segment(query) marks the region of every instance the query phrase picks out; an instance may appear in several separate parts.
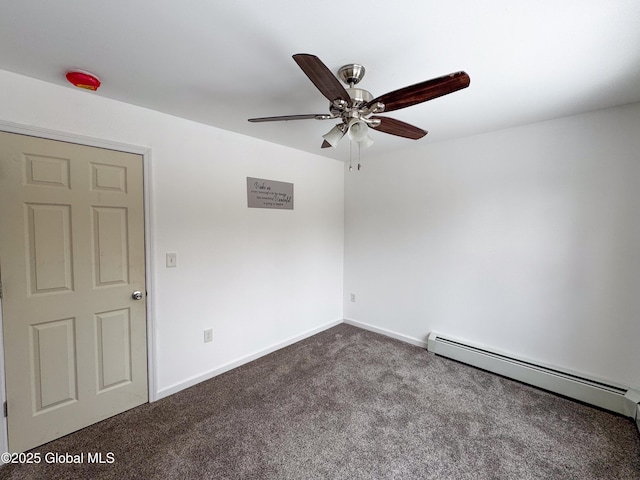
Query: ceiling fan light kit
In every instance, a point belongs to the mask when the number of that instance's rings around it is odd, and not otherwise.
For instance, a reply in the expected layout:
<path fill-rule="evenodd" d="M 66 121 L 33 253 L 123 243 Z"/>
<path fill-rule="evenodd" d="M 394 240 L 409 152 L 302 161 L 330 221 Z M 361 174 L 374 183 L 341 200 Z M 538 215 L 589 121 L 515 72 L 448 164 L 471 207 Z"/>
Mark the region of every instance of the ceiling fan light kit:
<path fill-rule="evenodd" d="M 368 128 L 366 123 L 362 119 L 356 118 L 352 118 L 349 123 L 349 138 L 354 141 L 359 142 L 363 140 L 368 134 Z"/>
<path fill-rule="evenodd" d="M 370 146 L 374 141 L 368 134 L 370 129 L 405 138 L 416 140 L 425 136 L 429 132 L 394 118 L 378 116 L 379 113 L 401 109 L 443 96 L 469 86 L 470 78 L 465 72 L 461 71 L 402 88 L 374 98 L 372 94 L 366 90 L 354 87 L 363 79 L 366 70 L 361 64 L 350 64 L 342 66 L 338 71 L 339 80 L 317 56 L 309 54 L 297 54 L 292 57 L 316 87 L 329 101 L 329 114 L 309 114 L 254 118 L 248 120 L 252 122 L 280 121 L 310 119 L 325 120 L 336 119 L 341 120 L 323 138 L 322 148 L 336 147 L 340 139 L 346 135 L 360 147 Z M 340 80 L 350 87 L 346 90 Z"/>
<path fill-rule="evenodd" d="M 347 130 L 347 125 L 343 123 L 339 123 L 332 128 L 327 134 L 323 135 L 325 142 L 329 144 L 332 147 L 336 147 L 340 139 L 346 134 Z"/>
<path fill-rule="evenodd" d="M 348 135 L 351 140 L 358 143 L 359 148 L 365 148 L 371 146 L 374 142 L 372 138 L 368 134 L 369 130 L 368 123 L 360 118 L 353 118 L 349 121 L 348 128 Z"/>
<path fill-rule="evenodd" d="M 374 142 L 374 140 L 368 135 L 366 135 L 363 139 L 358 142 L 359 147 L 364 148 L 370 147 Z"/>

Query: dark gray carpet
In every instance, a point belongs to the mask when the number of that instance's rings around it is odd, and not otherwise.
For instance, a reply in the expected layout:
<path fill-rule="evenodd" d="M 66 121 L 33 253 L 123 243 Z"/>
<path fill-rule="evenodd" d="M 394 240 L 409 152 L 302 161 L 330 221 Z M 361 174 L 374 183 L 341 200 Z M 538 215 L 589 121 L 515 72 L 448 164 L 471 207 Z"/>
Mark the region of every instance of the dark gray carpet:
<path fill-rule="evenodd" d="M 640 436 L 632 420 L 614 415 L 430 354 L 422 349 L 343 324 L 165 399 L 135 409 L 33 450 L 44 455 L 48 453 L 114 452 L 114 464 L 94 465 L 77 465 L 10 465 L 0 468 L 0 477 L 7 479 L 389 479 L 577 479 L 640 479 Z"/>

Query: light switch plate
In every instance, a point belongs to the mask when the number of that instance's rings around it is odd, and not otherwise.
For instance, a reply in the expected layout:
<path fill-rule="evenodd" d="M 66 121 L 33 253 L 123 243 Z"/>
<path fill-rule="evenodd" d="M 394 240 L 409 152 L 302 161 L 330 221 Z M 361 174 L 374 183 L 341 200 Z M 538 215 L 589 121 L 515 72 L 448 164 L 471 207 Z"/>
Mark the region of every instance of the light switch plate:
<path fill-rule="evenodd" d="M 176 253 L 167 253 L 166 256 L 166 267 L 169 268 L 177 267 L 177 258 Z"/>
<path fill-rule="evenodd" d="M 212 342 L 213 340 L 213 328 L 209 328 L 204 330 L 204 342 L 207 343 Z"/>

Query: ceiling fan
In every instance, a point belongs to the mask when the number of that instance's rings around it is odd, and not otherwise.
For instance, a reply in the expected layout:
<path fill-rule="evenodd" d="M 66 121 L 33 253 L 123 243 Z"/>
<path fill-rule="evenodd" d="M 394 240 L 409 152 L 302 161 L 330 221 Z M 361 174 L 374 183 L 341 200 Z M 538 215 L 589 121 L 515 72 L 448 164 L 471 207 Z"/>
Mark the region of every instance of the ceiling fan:
<path fill-rule="evenodd" d="M 471 78 L 463 71 L 453 73 L 399 89 L 374 98 L 372 94 L 366 90 L 353 87 L 358 84 L 365 74 L 365 68 L 358 64 L 346 64 L 338 70 L 338 77 L 349 86 L 347 90 L 317 56 L 309 54 L 297 54 L 292 57 L 316 87 L 329 101 L 329 113 L 292 115 L 252 118 L 247 121 L 254 122 L 263 122 L 314 119 L 319 120 L 340 119 L 339 123 L 323 136 L 322 148 L 335 147 L 340 139 L 347 135 L 361 146 L 365 147 L 374 143 L 368 134 L 369 128 L 396 136 L 417 140 L 426 135 L 427 131 L 396 119 L 377 115 L 383 112 L 389 112 L 407 107 L 449 94 L 469 86 Z"/>

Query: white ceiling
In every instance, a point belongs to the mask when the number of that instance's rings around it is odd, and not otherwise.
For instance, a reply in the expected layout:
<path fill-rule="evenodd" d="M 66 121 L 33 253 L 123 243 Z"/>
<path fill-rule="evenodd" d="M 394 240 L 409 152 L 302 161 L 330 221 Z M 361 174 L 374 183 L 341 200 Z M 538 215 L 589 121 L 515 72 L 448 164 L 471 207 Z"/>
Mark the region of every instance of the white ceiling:
<path fill-rule="evenodd" d="M 346 63 L 362 63 L 368 72 L 359 86 L 376 95 L 462 69 L 471 76 L 470 88 L 389 114 L 431 132 L 418 142 L 373 131 L 375 153 L 387 153 L 420 144 L 534 122 L 640 100 L 640 1 L 636 0 L 456 0 L 446 1 L 424 0 L 369 1 L 222 0 L 3 0 L 0 4 L 0 68 L 73 88 L 63 77 L 68 69 L 78 68 L 94 72 L 104 83 L 98 92 L 83 94 L 104 96 L 318 154 L 345 159 L 346 140 L 336 149 L 320 149 L 321 136 L 332 127 L 332 121 L 305 120 L 292 122 L 248 123 L 247 118 L 304 113 L 327 113 L 328 103 L 290 57 L 297 52 L 318 55 L 333 72 Z"/>

